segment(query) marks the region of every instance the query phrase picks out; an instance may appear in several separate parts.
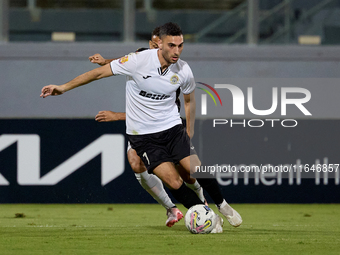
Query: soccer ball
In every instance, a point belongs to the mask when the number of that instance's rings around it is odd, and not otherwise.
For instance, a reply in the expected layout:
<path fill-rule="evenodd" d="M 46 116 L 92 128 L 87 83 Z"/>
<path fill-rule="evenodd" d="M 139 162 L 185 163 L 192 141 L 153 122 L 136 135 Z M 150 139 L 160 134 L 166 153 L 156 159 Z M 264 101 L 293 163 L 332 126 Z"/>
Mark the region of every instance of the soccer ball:
<path fill-rule="evenodd" d="M 207 234 L 211 232 L 215 227 L 217 219 L 217 217 L 213 210 L 209 207 L 205 205 L 201 204 L 200 204 L 190 207 L 185 216 L 185 224 L 187 228 L 191 233 L 196 234 Z"/>

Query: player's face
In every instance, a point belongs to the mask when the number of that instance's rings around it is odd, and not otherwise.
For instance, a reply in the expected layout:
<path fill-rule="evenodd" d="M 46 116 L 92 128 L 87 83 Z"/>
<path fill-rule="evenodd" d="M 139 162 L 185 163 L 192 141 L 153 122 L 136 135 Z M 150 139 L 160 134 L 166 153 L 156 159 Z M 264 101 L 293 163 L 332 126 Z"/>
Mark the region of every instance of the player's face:
<path fill-rule="evenodd" d="M 176 63 L 178 60 L 180 56 L 183 49 L 183 37 L 182 35 L 180 36 L 166 36 L 162 37 L 162 39 L 159 44 L 160 48 L 162 51 L 162 55 L 166 62 L 170 64 Z"/>
<path fill-rule="evenodd" d="M 159 48 L 158 44 L 159 40 L 159 37 L 155 35 L 154 35 L 149 42 L 149 48 L 152 49 L 157 49 Z"/>

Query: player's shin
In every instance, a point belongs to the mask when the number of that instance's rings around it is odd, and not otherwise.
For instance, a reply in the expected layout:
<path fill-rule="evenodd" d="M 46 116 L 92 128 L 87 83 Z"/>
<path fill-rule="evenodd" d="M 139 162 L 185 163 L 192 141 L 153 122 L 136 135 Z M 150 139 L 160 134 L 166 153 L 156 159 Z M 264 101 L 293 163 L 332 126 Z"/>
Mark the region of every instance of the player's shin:
<path fill-rule="evenodd" d="M 195 182 L 192 184 L 185 183 L 187 186 L 188 187 L 194 191 L 200 199 L 202 202 L 206 203 L 206 200 L 204 196 L 202 187 L 200 185 L 197 181 L 196 179 Z"/>
<path fill-rule="evenodd" d="M 220 189 L 216 180 L 214 179 L 210 179 L 206 178 L 208 179 L 197 179 L 200 184 L 208 193 L 214 201 L 219 210 L 219 212 L 223 214 L 227 219 L 230 224 L 235 227 L 241 226 L 242 222 L 242 218 L 239 213 L 235 210 L 224 200 Z"/>
<path fill-rule="evenodd" d="M 135 175 L 137 179 L 141 185 L 155 200 L 165 208 L 167 209 L 172 208 L 175 206 L 172 202 L 165 190 L 163 186 L 162 182 L 157 176 L 150 174 L 146 171 L 139 174 L 140 173 L 135 173 Z"/>
<path fill-rule="evenodd" d="M 187 208 L 189 208 L 194 205 L 199 204 L 203 204 L 203 203 L 198 197 L 195 193 L 194 191 L 189 188 L 183 183 L 179 189 L 175 190 L 174 189 L 170 189 L 171 192 L 175 199 L 181 203 Z"/>
<path fill-rule="evenodd" d="M 197 179 L 197 180 L 201 186 L 210 196 L 213 199 L 214 203 L 218 205 L 222 203 L 224 199 L 219 186 L 216 180 L 215 179 L 207 178 L 200 178 L 202 179 Z"/>

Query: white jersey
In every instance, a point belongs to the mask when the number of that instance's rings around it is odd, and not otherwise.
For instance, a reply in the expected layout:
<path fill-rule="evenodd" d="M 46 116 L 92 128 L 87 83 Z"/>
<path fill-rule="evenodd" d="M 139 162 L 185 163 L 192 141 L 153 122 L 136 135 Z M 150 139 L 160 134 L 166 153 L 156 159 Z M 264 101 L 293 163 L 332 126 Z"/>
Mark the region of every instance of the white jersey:
<path fill-rule="evenodd" d="M 126 88 L 126 124 L 127 126 L 126 133 L 130 135 L 138 135 L 154 133 L 169 129 L 174 126 L 182 123 L 178 111 L 177 105 L 175 104 L 176 96 L 176 90 L 180 87 L 183 94 L 189 94 L 195 90 L 195 81 L 191 70 L 189 66 L 186 62 L 179 59 L 175 64 L 171 64 L 163 73 L 161 70 L 161 65 L 158 56 L 157 49 L 153 49 L 131 54 L 111 62 L 111 68 L 114 75 L 127 75 Z"/>

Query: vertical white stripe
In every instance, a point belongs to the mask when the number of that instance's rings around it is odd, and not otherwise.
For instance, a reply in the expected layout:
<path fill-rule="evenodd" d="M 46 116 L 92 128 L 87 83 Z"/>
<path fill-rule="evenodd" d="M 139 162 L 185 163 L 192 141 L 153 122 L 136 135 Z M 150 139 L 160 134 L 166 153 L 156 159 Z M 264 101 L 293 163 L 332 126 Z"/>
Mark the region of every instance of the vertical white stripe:
<path fill-rule="evenodd" d="M 207 115 L 207 96 L 206 94 L 202 94 L 201 97 L 201 114 L 203 115 Z"/>

